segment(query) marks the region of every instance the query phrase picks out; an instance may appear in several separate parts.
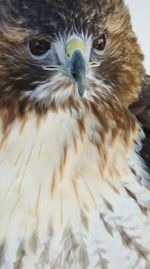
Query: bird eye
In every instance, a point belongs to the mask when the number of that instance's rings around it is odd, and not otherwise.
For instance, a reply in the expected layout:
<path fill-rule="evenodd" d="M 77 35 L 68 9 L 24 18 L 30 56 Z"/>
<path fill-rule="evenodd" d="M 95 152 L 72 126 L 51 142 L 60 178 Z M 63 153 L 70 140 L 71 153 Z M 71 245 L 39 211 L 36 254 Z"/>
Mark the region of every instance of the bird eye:
<path fill-rule="evenodd" d="M 35 40 L 37 39 L 30 41 L 29 46 L 30 52 L 35 56 L 41 56 L 47 52 L 50 48 L 50 43 L 46 40 Z"/>
<path fill-rule="evenodd" d="M 104 34 L 102 34 L 96 39 L 95 39 L 93 43 L 93 47 L 97 50 L 102 51 L 105 49 L 106 43 L 106 38 Z"/>

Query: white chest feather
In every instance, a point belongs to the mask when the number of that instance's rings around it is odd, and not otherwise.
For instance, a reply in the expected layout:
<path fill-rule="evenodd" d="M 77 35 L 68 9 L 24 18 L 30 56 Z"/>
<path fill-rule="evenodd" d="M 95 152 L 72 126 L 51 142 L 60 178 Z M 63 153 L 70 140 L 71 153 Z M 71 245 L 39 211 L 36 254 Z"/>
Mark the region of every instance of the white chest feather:
<path fill-rule="evenodd" d="M 132 148 L 127 151 L 119 134 L 113 141 L 111 131 L 104 138 L 101 133 L 101 127 L 96 118 L 87 115 L 84 123 L 66 112 L 50 113 L 37 123 L 36 117 L 32 114 L 21 129 L 19 122 L 15 124 L 5 140 L 1 132 L 0 166 L 0 269 L 85 269 L 92 269 L 96 268 L 107 269 L 148 269 L 149 264 L 150 240 L 149 197 L 148 188 L 138 182 L 139 177 L 145 177 L 140 160 Z"/>

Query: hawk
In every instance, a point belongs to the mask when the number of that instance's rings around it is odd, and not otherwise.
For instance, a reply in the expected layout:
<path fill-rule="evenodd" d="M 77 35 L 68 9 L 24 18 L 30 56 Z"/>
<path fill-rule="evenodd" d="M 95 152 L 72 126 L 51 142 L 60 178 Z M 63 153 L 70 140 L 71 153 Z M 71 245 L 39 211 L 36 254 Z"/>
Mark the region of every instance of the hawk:
<path fill-rule="evenodd" d="M 143 64 L 143 57 L 131 25 L 128 9 L 122 0 L 34 0 L 0 0 L 0 7 L 0 269 L 7 269 L 130 269 L 150 269 L 150 218 L 149 210 L 150 206 L 149 183 L 150 177 L 145 164 L 140 155 L 144 133 L 140 124 L 131 111 L 136 109 L 132 106 L 138 99 L 144 81 L 145 75 Z"/>

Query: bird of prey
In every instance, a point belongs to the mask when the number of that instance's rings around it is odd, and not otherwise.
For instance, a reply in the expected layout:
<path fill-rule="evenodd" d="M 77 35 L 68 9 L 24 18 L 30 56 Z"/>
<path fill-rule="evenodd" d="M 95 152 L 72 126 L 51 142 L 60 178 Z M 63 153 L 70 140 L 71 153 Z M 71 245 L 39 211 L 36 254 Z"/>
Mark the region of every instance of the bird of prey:
<path fill-rule="evenodd" d="M 143 56 L 132 28 L 128 9 L 122 0 L 14 0 L 0 0 L 0 7 L 0 269 L 144 269 L 150 268 L 150 204 L 149 185 L 150 178 L 146 165 L 140 156 L 144 135 L 143 127 L 132 113 L 138 111 L 135 107 L 145 78 L 145 73 L 143 65 Z"/>

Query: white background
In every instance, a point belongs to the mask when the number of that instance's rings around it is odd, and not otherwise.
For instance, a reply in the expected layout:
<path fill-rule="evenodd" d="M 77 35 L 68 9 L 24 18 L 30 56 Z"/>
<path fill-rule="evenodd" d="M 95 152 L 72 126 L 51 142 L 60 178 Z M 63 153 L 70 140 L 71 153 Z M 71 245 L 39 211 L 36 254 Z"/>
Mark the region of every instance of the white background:
<path fill-rule="evenodd" d="M 130 10 L 130 12 L 132 20 L 133 28 L 135 32 L 138 37 L 138 40 L 141 46 L 143 52 L 145 56 L 145 65 L 147 73 L 150 74 L 150 0 L 125 0 Z"/>

